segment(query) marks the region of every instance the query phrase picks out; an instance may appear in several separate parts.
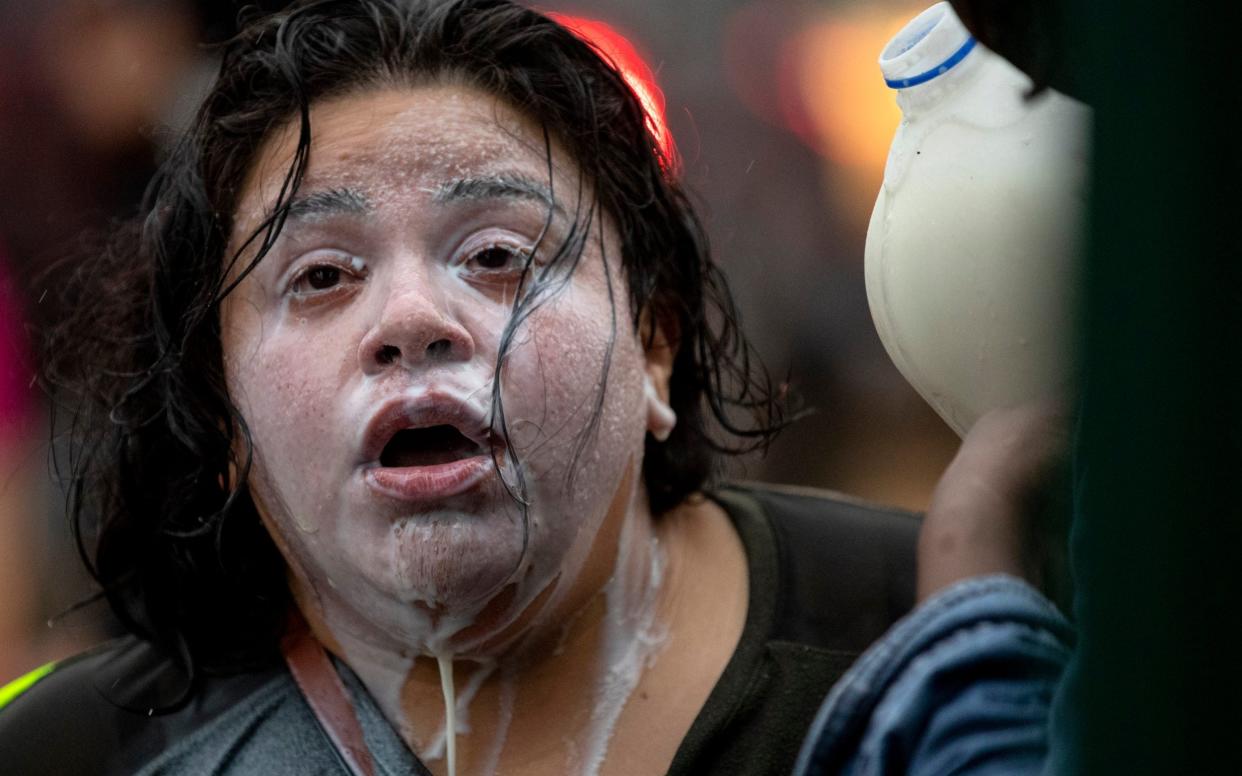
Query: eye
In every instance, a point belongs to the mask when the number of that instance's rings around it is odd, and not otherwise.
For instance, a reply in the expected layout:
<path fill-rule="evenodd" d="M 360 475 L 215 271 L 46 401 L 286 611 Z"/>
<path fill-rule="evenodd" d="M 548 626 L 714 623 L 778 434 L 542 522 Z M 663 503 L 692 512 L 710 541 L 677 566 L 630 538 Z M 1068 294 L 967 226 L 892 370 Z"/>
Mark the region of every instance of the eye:
<path fill-rule="evenodd" d="M 465 261 L 466 268 L 484 275 L 518 273 L 525 267 L 530 254 L 529 250 L 509 243 L 490 243 L 472 251 Z"/>
<path fill-rule="evenodd" d="M 305 274 L 304 279 L 305 284 L 311 288 L 317 290 L 325 290 L 334 286 L 340 282 L 340 269 L 330 266 L 318 266 L 311 269 Z"/>
<path fill-rule="evenodd" d="M 327 261 L 321 260 L 309 262 L 295 274 L 288 284 L 287 291 L 294 296 L 311 297 L 326 294 L 360 279 L 365 275 L 365 267 L 359 258 L 349 256 L 334 257 Z"/>

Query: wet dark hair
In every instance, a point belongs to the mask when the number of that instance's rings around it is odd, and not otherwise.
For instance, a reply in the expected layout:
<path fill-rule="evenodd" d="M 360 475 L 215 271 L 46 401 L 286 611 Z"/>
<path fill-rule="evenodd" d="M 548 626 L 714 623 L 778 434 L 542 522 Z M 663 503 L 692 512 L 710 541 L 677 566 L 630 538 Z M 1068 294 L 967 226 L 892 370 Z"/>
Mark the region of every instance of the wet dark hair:
<path fill-rule="evenodd" d="M 709 256 L 702 228 L 648 125 L 643 108 L 613 65 L 573 34 L 547 17 L 505 0 L 312 0 L 248 24 L 225 48 L 220 75 L 188 132 L 158 173 L 144 203 L 145 216 L 119 229 L 107 249 L 74 267 L 65 291 L 64 320 L 48 339 L 45 360 L 49 388 L 69 407 L 71 511 L 83 556 L 125 626 L 198 666 L 236 669 L 272 658 L 289 601 L 283 561 L 259 519 L 246 486 L 251 451 L 247 427 L 225 388 L 218 303 L 274 243 L 306 166 L 312 136 L 308 110 L 316 101 L 374 86 L 452 79 L 498 97 L 542 125 L 548 154 L 556 142 L 576 160 L 590 201 L 579 201 L 571 236 L 549 250 L 559 271 L 528 270 L 502 342 L 501 363 L 516 328 L 569 277 L 584 249 L 592 221 L 606 213 L 619 235 L 631 326 L 643 319 L 659 321 L 678 341 L 669 394 L 679 422 L 668 441 L 646 440 L 644 475 L 653 511 L 666 511 L 706 485 L 719 455 L 762 447 L 783 421 L 781 406 L 765 371 L 752 358 L 724 280 Z M 291 122 L 299 132 L 296 153 L 274 211 L 236 254 L 227 252 L 237 198 L 258 151 L 273 132 Z M 503 423 L 503 407 L 496 392 L 497 422 Z"/>

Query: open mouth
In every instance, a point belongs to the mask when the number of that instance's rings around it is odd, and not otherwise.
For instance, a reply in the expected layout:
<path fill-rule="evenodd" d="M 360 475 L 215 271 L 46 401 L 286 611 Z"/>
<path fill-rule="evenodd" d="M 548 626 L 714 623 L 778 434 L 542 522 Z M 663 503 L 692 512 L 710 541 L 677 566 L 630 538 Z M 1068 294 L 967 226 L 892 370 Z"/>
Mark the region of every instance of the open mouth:
<path fill-rule="evenodd" d="M 397 432 L 384 447 L 380 455 L 379 462 L 382 467 L 399 468 L 437 466 L 483 455 L 487 452 L 479 444 L 465 436 L 454 426 L 445 424 L 413 429 L 404 429 Z"/>

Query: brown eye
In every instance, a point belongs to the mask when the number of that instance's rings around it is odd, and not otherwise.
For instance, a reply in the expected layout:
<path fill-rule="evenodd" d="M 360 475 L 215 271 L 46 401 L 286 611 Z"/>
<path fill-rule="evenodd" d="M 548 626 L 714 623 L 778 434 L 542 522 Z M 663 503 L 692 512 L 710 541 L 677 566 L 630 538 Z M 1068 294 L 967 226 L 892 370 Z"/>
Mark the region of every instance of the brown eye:
<path fill-rule="evenodd" d="M 350 290 L 365 280 L 368 274 L 366 262 L 360 258 L 339 251 L 319 250 L 305 258 L 304 263 L 296 272 L 285 288 L 284 292 L 305 302 L 336 299 L 340 293 Z"/>
<path fill-rule="evenodd" d="M 315 267 L 309 270 L 304 277 L 306 283 L 311 289 L 318 290 L 325 290 L 334 287 L 340 283 L 340 270 L 335 267 L 324 265 Z"/>
<path fill-rule="evenodd" d="M 500 270 L 512 268 L 517 269 L 514 265 L 524 259 L 524 254 L 510 247 L 496 245 L 481 250 L 473 255 L 472 260 L 477 267 L 484 270 Z"/>

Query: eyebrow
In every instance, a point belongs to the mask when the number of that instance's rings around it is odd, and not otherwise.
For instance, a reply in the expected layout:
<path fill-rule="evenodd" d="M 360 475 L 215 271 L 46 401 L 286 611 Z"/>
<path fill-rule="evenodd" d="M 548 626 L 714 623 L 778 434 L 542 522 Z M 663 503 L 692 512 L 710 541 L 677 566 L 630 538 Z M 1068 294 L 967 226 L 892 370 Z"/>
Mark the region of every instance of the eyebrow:
<path fill-rule="evenodd" d="M 449 181 L 431 190 L 433 201 L 441 204 L 454 202 L 487 200 L 492 199 L 516 199 L 536 202 L 554 210 L 563 216 L 563 211 L 552 195 L 550 187 L 542 183 L 523 176 L 511 174 L 496 175 L 466 178 Z"/>
<path fill-rule="evenodd" d="M 335 215 L 364 215 L 372 211 L 371 203 L 362 193 L 352 189 L 342 188 L 336 188 L 328 190 L 319 191 L 294 200 L 288 206 L 286 219 L 290 221 L 305 221 Z"/>

